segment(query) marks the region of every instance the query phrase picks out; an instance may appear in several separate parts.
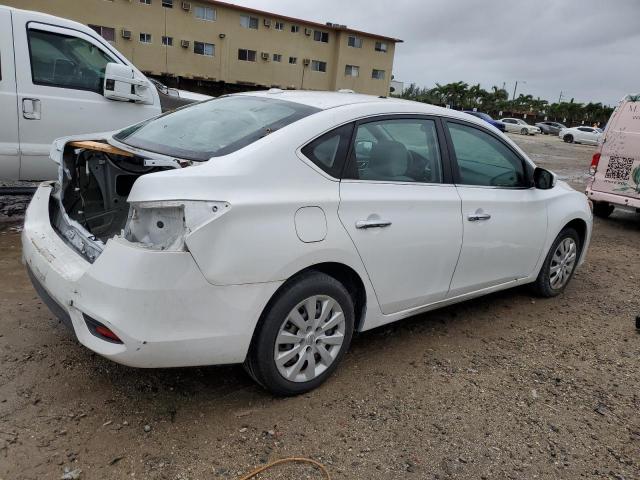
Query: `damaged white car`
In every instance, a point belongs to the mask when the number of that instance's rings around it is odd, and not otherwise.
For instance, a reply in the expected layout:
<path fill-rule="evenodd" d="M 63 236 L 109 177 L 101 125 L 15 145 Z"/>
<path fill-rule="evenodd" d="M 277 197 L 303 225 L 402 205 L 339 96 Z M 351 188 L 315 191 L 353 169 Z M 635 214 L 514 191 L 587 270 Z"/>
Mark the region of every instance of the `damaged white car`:
<path fill-rule="evenodd" d="M 40 185 L 27 211 L 23 236 L 23 254 L 31 279 L 42 298 L 88 348 L 114 361 L 137 367 L 163 367 L 242 363 L 257 382 L 276 394 L 297 394 L 318 386 L 333 372 L 348 348 L 354 331 L 366 330 L 445 305 L 530 282 L 539 294 L 550 297 L 561 293 L 584 258 L 590 239 L 592 218 L 586 197 L 533 164 L 513 142 L 480 120 L 460 112 L 407 101 L 336 92 L 287 92 L 273 90 L 223 97 L 193 105 L 111 134 L 60 139 L 52 147 L 52 157 L 60 166 L 60 180 Z"/>

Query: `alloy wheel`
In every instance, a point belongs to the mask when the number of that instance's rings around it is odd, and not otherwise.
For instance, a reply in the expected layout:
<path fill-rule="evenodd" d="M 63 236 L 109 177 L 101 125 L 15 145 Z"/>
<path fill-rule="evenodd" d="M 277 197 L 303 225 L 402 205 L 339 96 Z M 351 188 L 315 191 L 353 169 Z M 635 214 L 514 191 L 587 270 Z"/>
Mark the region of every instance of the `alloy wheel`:
<path fill-rule="evenodd" d="M 281 325 L 276 338 L 274 349 L 274 360 L 279 373 L 286 379 L 292 382 L 308 382 L 322 374 L 335 361 L 341 350 L 344 342 L 346 325 L 344 313 L 337 300 L 325 295 L 315 295 L 304 300 L 291 310 Z"/>
<path fill-rule="evenodd" d="M 577 258 L 577 244 L 573 238 L 564 238 L 558 245 L 553 255 L 550 265 L 550 274 L 549 278 L 551 288 L 558 290 L 565 286 L 572 274 Z"/>

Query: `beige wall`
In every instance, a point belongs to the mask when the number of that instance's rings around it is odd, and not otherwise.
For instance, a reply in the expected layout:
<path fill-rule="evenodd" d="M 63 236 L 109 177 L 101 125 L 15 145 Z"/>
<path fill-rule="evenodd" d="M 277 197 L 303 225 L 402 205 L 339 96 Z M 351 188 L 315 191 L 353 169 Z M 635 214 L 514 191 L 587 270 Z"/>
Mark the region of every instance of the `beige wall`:
<path fill-rule="evenodd" d="M 161 0 L 153 0 L 150 6 L 135 0 L 0 0 L 4 4 L 20 8 L 41 11 L 68 18 L 84 23 L 116 28 L 114 46 L 142 70 L 157 75 L 168 73 L 181 77 L 209 79 L 231 83 L 250 83 L 260 85 L 325 90 L 349 88 L 361 93 L 387 95 L 391 78 L 395 45 L 393 41 L 385 40 L 389 48 L 387 53 L 376 52 L 374 48 L 377 38 L 372 35 L 357 34 L 363 41 L 362 49 L 347 46 L 349 32 L 281 19 L 285 23 L 284 31 L 275 30 L 274 26 L 279 17 L 268 14 L 252 14 L 226 6 L 208 4 L 204 2 L 192 1 L 189 13 L 181 8 L 181 0 L 174 0 L 174 7 L 170 9 L 161 7 Z M 214 22 L 196 19 L 194 10 L 197 5 L 215 8 L 217 18 Z M 215 44 L 214 57 L 193 54 L 193 41 Z M 327 62 L 327 73 L 317 72 L 303 65 L 304 58 Z M 243 28 L 239 22 L 242 14 L 256 16 L 259 20 L 258 30 Z M 304 33 L 305 28 L 329 32 L 329 43 L 318 42 Z M 256 50 L 257 62 L 238 61 L 238 49 Z M 360 66 L 358 78 L 345 76 L 346 64 Z M 386 71 L 384 80 L 371 79 L 373 68 Z M 141 32 L 152 34 L 152 44 L 140 43 L 139 36 Z M 162 35 L 173 36 L 173 47 L 161 46 Z M 132 31 L 131 41 L 121 38 L 121 29 Z M 273 62 L 273 53 L 282 54 L 282 62 Z M 293 22 L 301 27 L 298 33 L 290 32 Z M 181 48 L 181 40 L 190 40 L 190 48 Z M 289 64 L 289 57 L 298 57 L 297 65 Z M 261 52 L 269 52 L 269 61 L 262 60 Z M 271 19 L 271 28 L 264 27 L 264 19 Z"/>

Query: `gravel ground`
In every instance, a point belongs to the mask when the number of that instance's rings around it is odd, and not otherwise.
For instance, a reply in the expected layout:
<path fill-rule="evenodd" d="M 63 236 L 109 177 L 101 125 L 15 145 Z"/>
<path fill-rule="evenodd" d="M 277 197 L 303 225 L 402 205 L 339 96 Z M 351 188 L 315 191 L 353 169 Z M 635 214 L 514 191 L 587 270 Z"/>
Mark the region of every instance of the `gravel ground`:
<path fill-rule="evenodd" d="M 19 225 L 5 222 L 0 241 L 0 479 L 60 479 L 66 470 L 82 479 L 236 479 L 256 465 L 286 456 L 308 456 L 325 464 L 335 479 L 575 479 L 579 478 L 640 479 L 640 337 L 632 321 L 640 313 L 639 276 L 640 215 L 616 211 L 609 220 L 597 220 L 587 261 L 563 295 L 545 300 L 532 297 L 525 288 L 514 289 L 426 314 L 357 336 L 341 368 L 323 387 L 307 395 L 286 399 L 272 398 L 251 382 L 239 366 L 141 371 L 113 364 L 76 344 L 36 297 L 20 263 Z M 593 148 L 562 143 L 557 137 L 512 137 L 538 162 L 582 189 Z M 322 478 L 312 467 L 288 466 L 260 477 L 272 479 Z"/>

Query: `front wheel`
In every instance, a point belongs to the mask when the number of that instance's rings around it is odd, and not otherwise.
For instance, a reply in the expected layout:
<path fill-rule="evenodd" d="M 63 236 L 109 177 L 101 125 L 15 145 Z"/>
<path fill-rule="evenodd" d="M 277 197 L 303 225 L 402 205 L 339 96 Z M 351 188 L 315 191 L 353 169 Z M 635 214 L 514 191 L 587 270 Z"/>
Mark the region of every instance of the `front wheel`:
<path fill-rule="evenodd" d="M 245 364 L 246 369 L 257 382 L 273 394 L 287 396 L 301 394 L 318 387 L 332 374 L 344 356 L 350 344 L 354 327 L 354 307 L 352 299 L 345 287 L 333 277 L 320 272 L 311 271 L 291 280 L 277 295 L 266 311 L 258 328 Z"/>
<path fill-rule="evenodd" d="M 526 128 L 522 128 L 520 132 L 523 135 L 528 135 L 529 132 L 528 131 Z"/>
<path fill-rule="evenodd" d="M 538 276 L 533 286 L 534 292 L 540 296 L 545 297 L 553 297 L 558 295 L 563 292 L 574 274 L 578 261 L 581 248 L 580 239 L 576 231 L 569 227 L 562 230 L 556 238 L 549 251 Z"/>
<path fill-rule="evenodd" d="M 564 142 L 567 143 L 573 143 L 574 141 L 574 139 L 572 135 L 565 135 L 563 138 Z"/>

